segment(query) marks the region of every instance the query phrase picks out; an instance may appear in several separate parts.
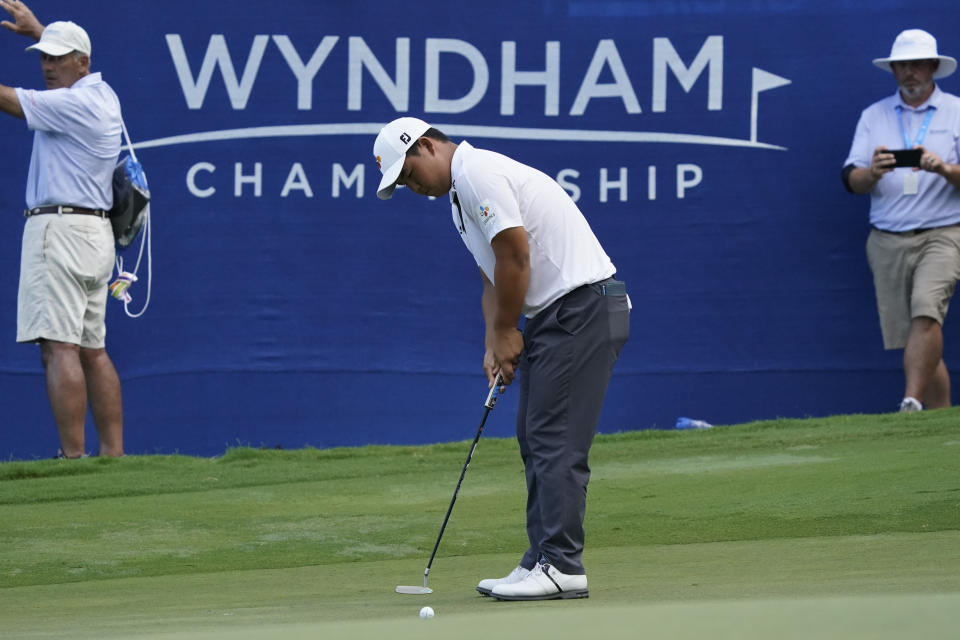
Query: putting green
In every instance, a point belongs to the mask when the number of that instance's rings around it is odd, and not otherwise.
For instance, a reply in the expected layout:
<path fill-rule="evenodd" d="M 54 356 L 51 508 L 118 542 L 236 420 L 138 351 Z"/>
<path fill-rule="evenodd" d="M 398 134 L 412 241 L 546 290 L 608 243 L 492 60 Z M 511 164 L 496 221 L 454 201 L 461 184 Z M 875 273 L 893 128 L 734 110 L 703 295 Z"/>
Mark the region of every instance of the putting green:
<path fill-rule="evenodd" d="M 691 603 L 640 604 L 634 607 L 616 606 L 590 608 L 577 604 L 520 608 L 491 616 L 486 613 L 457 614 L 425 620 L 415 618 L 339 623 L 273 625 L 235 630 L 221 630 L 137 636 L 154 640 L 181 640 L 187 638 L 199 640 L 282 638 L 286 640 L 329 638 L 462 639 L 517 638 L 529 637 L 562 639 L 609 638 L 669 638 L 673 640 L 733 639 L 740 640 L 808 640 L 813 637 L 822 640 L 901 640 L 914 637 L 931 639 L 956 637 L 956 612 L 960 606 L 960 594 L 942 594 L 934 596 L 923 595 L 817 598 L 790 600 L 715 601 Z"/>
<path fill-rule="evenodd" d="M 4 609 L 0 619 L 6 634 L 19 638 L 82 638 L 141 637 L 172 638 L 363 637 L 455 633 L 464 637 L 510 636 L 517 626 L 566 638 L 584 637 L 588 631 L 610 633 L 599 637 L 629 637 L 639 628 L 655 637 L 687 638 L 710 631 L 712 638 L 822 637 L 853 638 L 951 637 L 960 603 L 960 579 L 957 574 L 960 533 L 896 534 L 611 548 L 589 553 L 591 598 L 581 601 L 507 603 L 480 596 L 472 588 L 478 579 L 509 564 L 509 557 L 500 555 L 446 557 L 436 560 L 429 582 L 435 593 L 425 596 L 394 594 L 395 584 L 419 584 L 423 568 L 417 561 L 356 562 L 322 566 L 109 580 L 9 589 L 2 593 Z M 436 619 L 420 620 L 416 614 L 427 603 L 437 611 Z"/>

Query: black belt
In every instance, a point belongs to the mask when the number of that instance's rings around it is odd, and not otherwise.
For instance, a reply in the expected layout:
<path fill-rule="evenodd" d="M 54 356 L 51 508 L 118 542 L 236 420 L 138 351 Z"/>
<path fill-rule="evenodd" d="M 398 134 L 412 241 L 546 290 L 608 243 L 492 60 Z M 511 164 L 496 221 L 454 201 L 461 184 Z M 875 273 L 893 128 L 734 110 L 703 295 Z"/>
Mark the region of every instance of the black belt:
<path fill-rule="evenodd" d="M 24 211 L 24 217 L 28 218 L 35 215 L 50 214 L 73 214 L 90 215 L 105 218 L 109 217 L 108 212 L 100 209 L 92 209 L 67 205 L 48 205 L 29 209 Z"/>
<path fill-rule="evenodd" d="M 945 225 L 940 227 L 920 228 L 902 231 L 891 231 L 879 228 L 874 226 L 873 229 L 882 233 L 904 237 L 910 237 L 924 233 L 936 229 L 943 229 L 955 226 L 960 226 L 960 225 Z"/>
<path fill-rule="evenodd" d="M 603 296 L 609 296 L 626 295 L 626 287 L 625 282 L 612 279 L 602 281 L 588 285 Z"/>

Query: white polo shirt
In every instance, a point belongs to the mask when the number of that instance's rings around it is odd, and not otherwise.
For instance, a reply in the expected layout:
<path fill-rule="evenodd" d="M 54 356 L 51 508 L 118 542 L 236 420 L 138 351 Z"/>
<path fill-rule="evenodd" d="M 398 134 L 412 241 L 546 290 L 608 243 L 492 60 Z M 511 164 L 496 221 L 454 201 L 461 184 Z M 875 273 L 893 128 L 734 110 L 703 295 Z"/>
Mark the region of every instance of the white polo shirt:
<path fill-rule="evenodd" d="M 19 88 L 15 90 L 29 128 L 35 132 L 25 196 L 27 208 L 45 205 L 72 205 L 96 209 L 110 209 L 113 203 L 112 176 L 121 148 L 121 112 L 118 98 L 110 86 L 102 80 L 100 73 L 92 73 L 76 81 L 71 87 L 40 91 Z"/>
<path fill-rule="evenodd" d="M 898 116 L 900 110 L 906 135 L 911 141 L 915 141 L 930 110 L 933 110 L 922 143 L 924 147 L 940 156 L 945 163 L 954 164 L 960 163 L 960 98 L 944 92 L 937 85 L 930 98 L 919 107 L 912 107 L 904 102 L 899 92 L 867 107 L 860 116 L 851 148 L 844 166 L 851 165 L 866 168 L 870 166 L 874 149 L 881 145 L 891 149 L 901 149 L 907 147 Z M 920 228 L 940 227 L 960 223 L 960 191 L 941 176 L 927 171 L 917 171 L 918 191 L 914 195 L 904 194 L 904 176 L 913 172 L 912 168 L 900 167 L 884 175 L 870 193 L 870 224 L 885 231 L 900 232 Z"/>
<path fill-rule="evenodd" d="M 601 281 L 614 275 L 616 270 L 578 207 L 558 183 L 544 173 L 501 154 L 475 148 L 466 142 L 460 142 L 450 165 L 453 184 L 450 193 L 453 222 L 481 270 L 495 286 L 495 258 L 491 243 L 494 237 L 506 228 L 523 227 L 529 243 L 530 259 L 530 280 L 522 311 L 529 319 L 565 294 L 585 284 Z"/>

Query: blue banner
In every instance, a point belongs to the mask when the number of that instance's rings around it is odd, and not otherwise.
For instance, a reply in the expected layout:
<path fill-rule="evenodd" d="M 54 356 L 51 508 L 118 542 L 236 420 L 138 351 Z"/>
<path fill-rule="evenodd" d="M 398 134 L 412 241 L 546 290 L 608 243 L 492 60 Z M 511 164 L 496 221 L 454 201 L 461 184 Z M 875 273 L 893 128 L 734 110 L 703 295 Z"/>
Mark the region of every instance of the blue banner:
<path fill-rule="evenodd" d="M 233 445 L 297 447 L 462 440 L 472 436 L 486 396 L 479 273 L 450 224 L 448 204 L 400 191 L 387 203 L 375 198 L 379 174 L 370 150 L 379 127 L 403 113 L 424 118 L 454 138 L 510 155 L 555 177 L 576 200 L 626 282 L 634 305 L 630 333 L 608 394 L 600 431 L 671 427 L 681 414 L 720 424 L 760 419 L 894 410 L 902 393 L 901 353 L 883 351 L 866 253 L 868 198 L 846 194 L 838 177 L 861 109 L 896 90 L 893 76 L 872 66 L 903 28 L 925 28 L 938 37 L 941 53 L 960 56 L 956 2 L 879 0 L 866 13 L 860 2 L 540 1 L 524 2 L 252 2 L 74 3 L 52 0 L 31 5 L 41 22 L 71 18 L 86 28 L 93 42 L 92 65 L 116 91 L 153 195 L 153 291 L 149 310 L 140 320 L 127 319 L 119 302 L 110 300 L 107 346 L 124 384 L 127 451 L 214 455 Z M 54 453 L 57 443 L 38 348 L 15 343 L 17 281 L 24 189 L 32 135 L 21 120 L 2 117 L 0 296 L 0 455 L 25 459 Z M 0 83 L 31 88 L 44 86 L 38 58 L 24 38 L 0 31 Z M 487 427 L 490 435 L 512 435 L 515 399 L 508 390 Z M 947 319 L 945 361 L 960 353 L 960 338 Z M 135 310 L 147 294 L 144 268 L 131 291 Z M 958 92 L 955 75 L 942 81 L 944 91 Z"/>

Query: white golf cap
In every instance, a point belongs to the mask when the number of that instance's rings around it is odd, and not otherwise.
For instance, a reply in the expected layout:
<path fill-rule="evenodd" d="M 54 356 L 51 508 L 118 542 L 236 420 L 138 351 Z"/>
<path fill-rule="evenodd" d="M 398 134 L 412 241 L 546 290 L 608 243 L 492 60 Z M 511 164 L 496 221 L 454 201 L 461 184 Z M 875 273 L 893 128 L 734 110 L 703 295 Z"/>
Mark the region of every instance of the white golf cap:
<path fill-rule="evenodd" d="M 405 160 L 406 153 L 431 126 L 422 120 L 412 117 L 401 117 L 389 123 L 381 129 L 375 141 L 373 150 L 378 167 L 381 171 L 382 177 L 377 193 L 379 199 L 389 199 L 392 195 Z"/>
<path fill-rule="evenodd" d="M 940 65 L 932 78 L 942 78 L 950 75 L 957 69 L 957 60 L 953 57 L 938 55 L 936 39 L 928 32 L 918 29 L 910 29 L 901 32 L 893 43 L 889 57 L 874 59 L 873 64 L 882 69 L 892 72 L 890 62 L 936 59 L 940 61 Z"/>
<path fill-rule="evenodd" d="M 83 28 L 71 21 L 55 21 L 45 27 L 40 39 L 37 43 L 26 48 L 25 51 L 37 50 L 52 56 L 61 56 L 76 51 L 89 56 L 92 49 L 90 39 L 87 33 Z"/>

